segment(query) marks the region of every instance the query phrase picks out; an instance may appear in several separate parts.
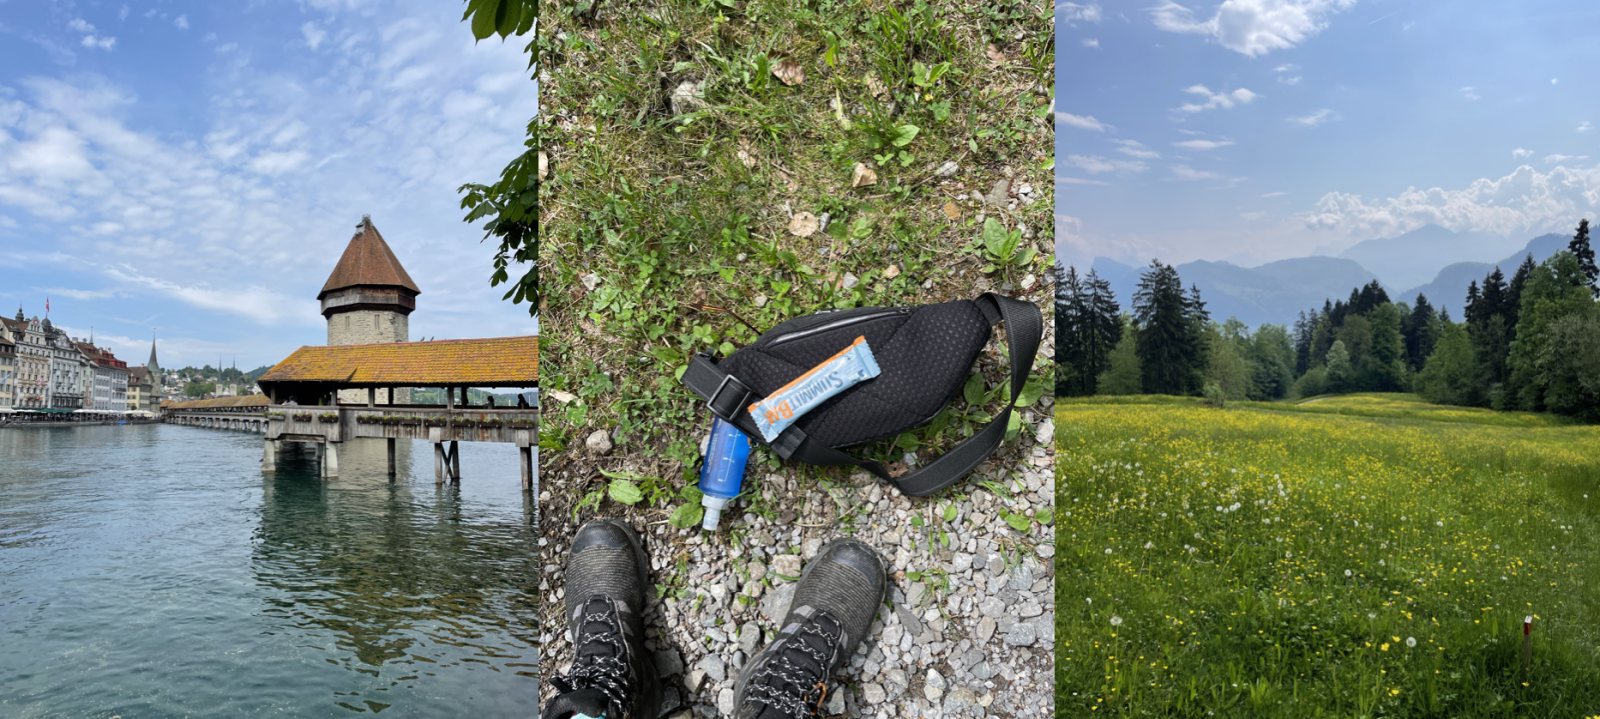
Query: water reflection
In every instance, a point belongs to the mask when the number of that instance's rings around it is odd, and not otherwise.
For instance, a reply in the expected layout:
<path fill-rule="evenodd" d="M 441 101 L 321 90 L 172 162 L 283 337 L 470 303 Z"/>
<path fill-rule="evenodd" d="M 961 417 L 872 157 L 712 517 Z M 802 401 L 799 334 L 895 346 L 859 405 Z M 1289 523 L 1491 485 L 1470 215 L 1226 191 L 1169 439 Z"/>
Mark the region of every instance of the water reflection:
<path fill-rule="evenodd" d="M 386 446 L 380 439 L 345 443 L 340 456 L 343 477 L 325 481 L 317 477 L 315 453 L 308 447 L 283 451 L 276 474 L 264 475 L 261 520 L 253 539 L 252 568 L 257 582 L 270 589 L 261 614 L 302 637 L 301 646 L 323 651 L 326 663 L 400 684 L 450 668 L 514 673 L 533 678 L 537 667 L 536 615 L 537 563 L 536 535 L 525 519 L 530 508 L 499 523 L 466 520 L 459 486 L 391 480 L 384 474 Z M 400 478 L 412 475 L 411 443 L 400 443 L 396 466 Z"/>

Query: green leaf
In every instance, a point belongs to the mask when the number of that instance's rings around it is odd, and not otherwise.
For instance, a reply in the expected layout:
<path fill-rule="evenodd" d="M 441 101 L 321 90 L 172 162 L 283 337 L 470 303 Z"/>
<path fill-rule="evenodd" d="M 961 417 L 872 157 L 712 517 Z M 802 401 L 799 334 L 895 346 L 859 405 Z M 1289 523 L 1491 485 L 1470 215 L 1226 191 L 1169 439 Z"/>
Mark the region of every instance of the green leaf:
<path fill-rule="evenodd" d="M 1017 407 L 1028 407 L 1033 405 L 1043 394 L 1045 390 L 1043 383 L 1037 380 L 1029 380 L 1024 386 L 1017 402 Z"/>
<path fill-rule="evenodd" d="M 1004 521 L 1013 528 L 1020 532 L 1027 532 L 1031 526 L 1031 521 L 1024 515 L 1006 512 L 1004 514 Z"/>
<path fill-rule="evenodd" d="M 898 126 L 895 128 L 892 142 L 895 147 L 904 147 L 910 144 L 920 132 L 920 128 L 914 125 L 907 124 Z"/>
<path fill-rule="evenodd" d="M 688 502 L 699 503 L 703 497 L 703 493 L 696 486 L 691 485 L 683 487 L 678 494 Z"/>
<path fill-rule="evenodd" d="M 911 519 L 911 524 L 914 526 L 919 527 L 923 526 L 924 523 L 921 516 L 913 516 Z"/>
<path fill-rule="evenodd" d="M 984 246 L 991 257 L 1002 259 L 1006 257 L 1002 253 L 1009 235 L 1005 227 L 992 216 L 985 220 L 982 238 Z"/>
<path fill-rule="evenodd" d="M 683 363 L 685 359 L 682 352 L 675 348 L 660 346 L 653 346 L 650 351 L 653 356 L 665 364 L 676 366 Z"/>
<path fill-rule="evenodd" d="M 496 32 L 496 16 L 500 11 L 500 7 L 512 0 L 481 0 L 473 3 L 468 11 L 473 13 L 471 27 L 474 37 L 479 40 L 487 38 Z"/>
<path fill-rule="evenodd" d="M 913 451 L 921 444 L 914 434 L 908 432 L 899 436 L 895 442 L 895 446 L 907 451 Z"/>
<path fill-rule="evenodd" d="M 943 517 L 946 522 L 953 522 L 956 518 L 958 514 L 957 507 L 953 503 L 947 505 L 943 513 Z"/>
<path fill-rule="evenodd" d="M 668 520 L 671 525 L 680 528 L 690 528 L 700 525 L 703 519 L 704 508 L 696 503 L 687 503 L 678 507 L 671 515 Z"/>
<path fill-rule="evenodd" d="M 608 494 L 612 499 L 623 504 L 631 506 L 643 499 L 643 494 L 639 487 L 632 482 L 620 479 L 616 479 L 610 482 Z"/>
<path fill-rule="evenodd" d="M 982 403 L 984 394 L 984 381 L 981 373 L 973 373 L 969 378 L 963 389 L 963 397 L 969 406 L 978 406 Z"/>

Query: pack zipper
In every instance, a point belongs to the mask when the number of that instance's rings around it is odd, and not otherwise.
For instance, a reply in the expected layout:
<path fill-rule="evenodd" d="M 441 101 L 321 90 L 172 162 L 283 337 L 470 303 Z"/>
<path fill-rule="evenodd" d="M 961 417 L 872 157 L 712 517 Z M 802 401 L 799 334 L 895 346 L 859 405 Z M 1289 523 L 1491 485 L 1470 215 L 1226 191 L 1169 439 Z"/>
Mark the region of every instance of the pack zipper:
<path fill-rule="evenodd" d="M 771 339 L 767 344 L 768 348 L 791 340 L 803 338 L 861 323 L 903 315 L 909 315 L 912 309 L 908 307 L 896 307 L 877 312 L 867 313 L 841 319 L 805 329 L 783 334 Z"/>

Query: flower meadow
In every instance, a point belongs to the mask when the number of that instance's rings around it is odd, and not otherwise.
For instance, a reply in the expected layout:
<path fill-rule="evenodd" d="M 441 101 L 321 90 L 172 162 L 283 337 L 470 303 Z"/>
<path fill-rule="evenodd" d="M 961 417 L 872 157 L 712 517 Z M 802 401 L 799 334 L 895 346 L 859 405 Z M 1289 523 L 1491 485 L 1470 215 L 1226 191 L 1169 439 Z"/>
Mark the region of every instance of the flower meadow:
<path fill-rule="evenodd" d="M 1062 716 L 1291 717 L 1576 717 L 1600 713 L 1600 427 L 1526 416 L 1509 426 L 1489 412 L 1450 407 L 1438 412 L 1406 395 L 1324 398 L 1308 405 L 1254 404 L 1217 409 L 1173 397 L 1061 400 L 1057 409 L 1057 715 Z M 1531 621 L 1529 666 L 1523 668 L 1524 620 Z"/>

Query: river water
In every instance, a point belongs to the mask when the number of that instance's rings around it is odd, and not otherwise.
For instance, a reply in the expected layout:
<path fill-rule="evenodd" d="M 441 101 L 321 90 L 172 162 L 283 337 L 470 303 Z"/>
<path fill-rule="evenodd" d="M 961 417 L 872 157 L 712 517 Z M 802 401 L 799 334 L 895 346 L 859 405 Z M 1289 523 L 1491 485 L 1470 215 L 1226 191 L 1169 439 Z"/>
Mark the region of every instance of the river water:
<path fill-rule="evenodd" d="M 537 712 L 537 538 L 512 445 L 461 443 L 462 484 L 435 487 L 430 444 L 400 442 L 396 480 L 387 478 L 382 440 L 347 442 L 340 456 L 341 477 L 320 481 L 311 450 L 284 452 L 275 475 L 261 473 L 262 439 L 256 434 L 164 425 L 0 430 L 0 717 L 339 716 L 380 712 L 385 716 L 534 716 Z"/>

